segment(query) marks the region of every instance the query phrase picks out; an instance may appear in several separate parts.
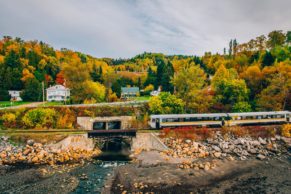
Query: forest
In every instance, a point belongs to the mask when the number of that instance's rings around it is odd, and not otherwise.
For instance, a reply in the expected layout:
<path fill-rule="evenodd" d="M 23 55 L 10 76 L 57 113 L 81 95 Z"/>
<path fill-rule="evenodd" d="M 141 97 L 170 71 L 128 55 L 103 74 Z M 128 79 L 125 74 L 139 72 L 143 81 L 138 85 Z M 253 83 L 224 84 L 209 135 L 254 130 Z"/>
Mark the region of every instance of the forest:
<path fill-rule="evenodd" d="M 0 101 L 8 101 L 10 97 L 7 90 L 22 90 L 21 96 L 24 101 L 42 101 L 42 83 L 47 87 L 56 84 L 62 84 L 71 89 L 70 103 L 91 103 L 120 101 L 121 87 L 136 86 L 141 89 L 141 95 L 148 95 L 153 90 L 161 88 L 162 92 L 159 96 L 152 97 L 149 102 L 150 113 L 171 113 L 232 112 L 290 110 L 291 104 L 291 31 L 286 32 L 279 30 L 275 30 L 266 35 L 262 35 L 243 43 L 239 43 L 236 39 L 230 40 L 229 45 L 223 49 L 223 54 L 206 52 L 203 56 L 165 55 L 161 53 L 150 53 L 146 52 L 129 59 L 98 58 L 64 48 L 58 50 L 41 41 L 25 41 L 17 37 L 4 36 L 0 43 Z"/>

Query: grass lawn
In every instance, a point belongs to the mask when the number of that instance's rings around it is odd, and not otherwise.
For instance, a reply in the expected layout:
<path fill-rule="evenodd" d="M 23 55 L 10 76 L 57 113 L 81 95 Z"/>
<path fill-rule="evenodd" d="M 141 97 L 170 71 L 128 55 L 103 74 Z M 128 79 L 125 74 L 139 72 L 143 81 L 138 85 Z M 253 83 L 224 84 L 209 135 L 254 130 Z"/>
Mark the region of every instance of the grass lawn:
<path fill-rule="evenodd" d="M 134 100 L 138 101 L 142 101 L 149 100 L 151 96 L 138 96 L 140 97 L 136 97 Z"/>
<path fill-rule="evenodd" d="M 39 105 L 40 107 L 47 106 L 53 106 L 60 105 L 64 105 L 64 102 L 46 102 L 43 104 Z"/>
<path fill-rule="evenodd" d="M 9 101 L 0 101 L 0 108 L 14 106 L 22 105 L 23 104 L 27 104 L 31 102 L 25 102 L 21 101 L 13 102 L 12 103 Z"/>

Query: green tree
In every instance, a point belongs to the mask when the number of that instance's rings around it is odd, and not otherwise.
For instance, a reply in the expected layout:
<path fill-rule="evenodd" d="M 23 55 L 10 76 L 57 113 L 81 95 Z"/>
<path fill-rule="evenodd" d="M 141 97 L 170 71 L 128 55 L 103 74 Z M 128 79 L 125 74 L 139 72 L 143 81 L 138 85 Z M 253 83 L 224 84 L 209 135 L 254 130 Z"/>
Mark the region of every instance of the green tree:
<path fill-rule="evenodd" d="M 291 31 L 288 31 L 286 35 L 286 42 L 289 46 L 291 43 Z"/>
<path fill-rule="evenodd" d="M 263 67 L 267 66 L 271 66 L 275 61 L 275 59 L 271 53 L 272 52 L 266 51 L 262 61 L 262 65 Z"/>
<path fill-rule="evenodd" d="M 38 80 L 34 78 L 29 78 L 31 79 L 26 80 L 24 89 L 21 93 L 21 97 L 24 101 L 28 101 L 32 102 L 37 101 L 41 101 L 42 99 L 42 88 L 41 84 Z"/>
<path fill-rule="evenodd" d="M 267 44 L 268 48 L 270 48 L 271 49 L 276 47 L 277 46 L 281 46 L 285 43 L 286 37 L 286 36 L 283 32 L 282 30 L 277 30 L 279 31 L 273 31 L 268 34 L 268 39 Z"/>
<path fill-rule="evenodd" d="M 232 112 L 248 112 L 252 111 L 251 105 L 247 102 L 243 101 L 244 102 L 238 102 L 234 104 L 232 108 Z"/>
<path fill-rule="evenodd" d="M 151 113 L 154 114 L 176 114 L 183 113 L 184 111 L 184 104 L 182 100 L 173 95 L 168 92 L 162 92 L 157 96 L 151 97 L 150 101 L 149 102 L 149 108 Z"/>
<path fill-rule="evenodd" d="M 147 73 L 147 78 L 144 84 L 146 86 L 151 84 L 152 86 L 153 84 L 156 90 L 158 88 L 157 81 L 157 75 L 153 71 L 151 67 L 149 67 Z"/>
<path fill-rule="evenodd" d="M 170 62 L 163 58 L 157 58 L 155 62 L 156 62 L 157 66 L 157 87 L 160 86 L 162 86 L 162 90 L 164 91 L 173 92 L 173 86 L 170 81 L 174 74 L 174 70 L 172 65 Z"/>
<path fill-rule="evenodd" d="M 13 50 L 11 50 L 5 58 L 4 63 L 7 67 L 14 68 L 20 68 L 21 66 L 20 58 L 18 54 Z"/>

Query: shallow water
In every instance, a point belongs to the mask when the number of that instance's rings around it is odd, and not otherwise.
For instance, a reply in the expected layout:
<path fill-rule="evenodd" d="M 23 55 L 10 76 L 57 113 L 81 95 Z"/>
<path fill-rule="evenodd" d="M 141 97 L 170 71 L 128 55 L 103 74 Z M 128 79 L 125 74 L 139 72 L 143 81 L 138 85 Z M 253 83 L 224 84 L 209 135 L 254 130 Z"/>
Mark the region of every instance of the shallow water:
<path fill-rule="evenodd" d="M 78 186 L 71 194 L 95 193 L 101 193 L 103 187 L 105 182 L 106 178 L 112 174 L 115 167 L 127 164 L 127 162 L 123 161 L 107 161 L 103 162 L 100 162 L 89 164 L 86 166 L 82 167 L 78 169 L 74 172 L 72 174 L 79 178 L 79 184 Z M 86 178 L 82 178 L 84 177 L 84 174 Z"/>
<path fill-rule="evenodd" d="M 120 139 L 112 139 L 103 145 L 107 145 L 102 148 L 102 154 L 100 155 L 91 162 L 88 163 L 81 167 L 76 168 L 70 172 L 71 175 L 77 177 L 79 181 L 79 185 L 71 194 L 96 193 L 101 193 L 103 187 L 105 182 L 106 178 L 112 174 L 115 167 L 127 164 L 130 160 L 129 156 L 130 152 L 130 145 L 129 145 Z M 21 134 L 9 135 L 9 142 L 16 146 L 25 145 L 27 141 L 31 139 L 35 142 L 46 144 L 59 145 L 59 144 L 63 146 L 68 145 L 75 145 L 79 146 L 85 144 L 85 146 L 96 146 L 95 141 L 91 141 L 84 135 L 72 135 L 41 133 L 35 134 Z M 73 138 L 77 136 L 81 138 Z"/>

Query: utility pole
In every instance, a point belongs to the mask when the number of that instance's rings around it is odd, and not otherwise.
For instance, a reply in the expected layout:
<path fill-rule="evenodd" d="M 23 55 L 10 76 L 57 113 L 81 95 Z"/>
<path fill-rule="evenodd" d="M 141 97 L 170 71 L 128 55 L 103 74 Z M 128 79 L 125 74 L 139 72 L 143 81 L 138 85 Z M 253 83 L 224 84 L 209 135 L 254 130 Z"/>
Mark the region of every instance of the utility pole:
<path fill-rule="evenodd" d="M 44 104 L 45 98 L 44 94 L 45 96 L 44 87 L 44 82 L 42 82 L 42 86 L 43 100 L 43 106 Z"/>

